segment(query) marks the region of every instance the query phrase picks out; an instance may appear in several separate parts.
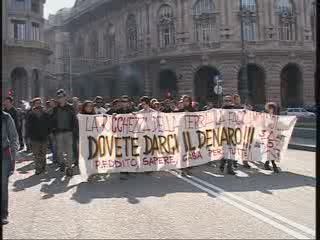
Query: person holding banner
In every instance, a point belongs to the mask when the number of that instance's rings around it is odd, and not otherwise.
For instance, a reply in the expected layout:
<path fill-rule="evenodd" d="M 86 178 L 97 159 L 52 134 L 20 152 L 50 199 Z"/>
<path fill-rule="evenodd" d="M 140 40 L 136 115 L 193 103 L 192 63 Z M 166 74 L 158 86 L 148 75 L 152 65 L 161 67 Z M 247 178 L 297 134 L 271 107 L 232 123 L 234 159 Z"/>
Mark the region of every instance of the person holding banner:
<path fill-rule="evenodd" d="M 272 102 L 268 102 L 265 106 L 265 110 L 267 114 L 268 113 L 272 115 L 280 115 L 280 109 L 276 103 Z M 274 160 L 271 160 L 272 166 L 273 166 L 273 170 L 275 173 L 279 173 L 279 170 Z M 271 170 L 270 165 L 270 161 L 266 161 L 264 165 L 265 170 Z"/>
<path fill-rule="evenodd" d="M 111 109 L 106 113 L 109 115 L 115 114 L 119 114 L 123 113 L 121 111 L 121 103 L 120 99 L 114 99 L 112 102 Z"/>
<path fill-rule="evenodd" d="M 140 101 L 142 108 L 139 112 L 140 113 L 147 113 L 156 112 L 156 110 L 152 109 L 150 106 L 150 98 L 148 96 L 144 96 L 140 98 Z"/>
<path fill-rule="evenodd" d="M 121 113 L 124 114 L 129 114 L 134 112 L 134 107 L 131 102 L 128 96 L 125 95 L 121 97 Z"/>
<path fill-rule="evenodd" d="M 239 94 L 233 94 L 233 105 L 234 105 L 233 109 L 242 109 L 246 108 L 241 104 L 241 98 Z M 251 167 L 248 162 L 249 161 L 243 161 L 243 167 L 250 169 Z M 236 169 L 238 167 L 238 163 L 237 160 L 234 160 L 233 165 Z"/>
<path fill-rule="evenodd" d="M 221 159 L 220 167 L 219 167 L 221 172 L 223 173 L 225 168 L 225 164 L 227 163 L 227 173 L 231 175 L 235 175 L 235 173 L 233 169 L 233 163 L 234 161 L 230 159 Z M 233 100 L 233 99 L 231 95 L 225 95 L 223 99 L 223 102 L 222 109 L 234 109 Z"/>
<path fill-rule="evenodd" d="M 165 113 L 169 113 L 173 112 L 173 111 L 170 106 L 170 101 L 169 99 L 165 99 L 162 103 L 162 112 Z"/>
<path fill-rule="evenodd" d="M 84 101 L 81 108 L 80 113 L 86 115 L 93 115 L 97 114 L 95 110 L 94 103 L 91 101 L 89 100 L 85 100 L 87 101 Z"/>
<path fill-rule="evenodd" d="M 190 96 L 186 95 L 184 95 L 184 97 L 183 95 L 181 99 L 182 101 L 182 110 L 181 108 L 179 112 L 195 112 L 195 110 L 193 106 L 192 105 L 193 101 L 192 103 L 192 98 Z"/>
<path fill-rule="evenodd" d="M 195 110 L 192 105 L 192 98 L 190 96 L 186 95 L 182 96 L 181 99 L 183 104 L 182 109 L 178 112 L 195 112 Z M 190 175 L 191 173 L 191 171 L 189 171 L 193 168 L 192 167 L 188 167 L 184 169 L 182 169 L 182 175 Z"/>
<path fill-rule="evenodd" d="M 156 100 L 153 105 L 154 109 L 155 110 L 159 112 L 160 112 L 161 108 L 160 103 Z"/>

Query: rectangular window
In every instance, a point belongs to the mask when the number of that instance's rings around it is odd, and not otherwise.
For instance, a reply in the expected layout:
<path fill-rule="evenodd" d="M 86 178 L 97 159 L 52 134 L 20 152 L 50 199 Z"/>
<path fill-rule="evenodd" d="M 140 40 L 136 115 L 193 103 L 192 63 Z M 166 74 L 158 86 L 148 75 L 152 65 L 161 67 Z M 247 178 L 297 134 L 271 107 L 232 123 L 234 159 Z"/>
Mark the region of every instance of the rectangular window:
<path fill-rule="evenodd" d="M 26 38 L 26 25 L 24 21 L 12 21 L 14 33 L 14 39 L 17 40 L 25 40 Z"/>
<path fill-rule="evenodd" d="M 195 38 L 197 42 L 210 42 L 212 39 L 213 28 L 212 24 L 204 23 L 197 23 L 195 26 Z"/>
<path fill-rule="evenodd" d="M 32 40 L 34 40 L 39 41 L 40 39 L 40 28 L 38 23 L 32 23 Z"/>
<path fill-rule="evenodd" d="M 19 10 L 25 10 L 25 0 L 15 0 L 15 8 Z"/>
<path fill-rule="evenodd" d="M 280 28 L 280 37 L 279 35 L 280 40 L 287 41 L 292 41 L 293 39 L 294 34 L 293 29 L 293 24 L 288 23 L 284 23 Z"/>
<path fill-rule="evenodd" d="M 247 22 L 249 23 L 244 23 L 243 32 L 244 30 L 244 40 L 247 41 L 255 41 L 256 39 L 256 27 L 255 22 Z"/>
<path fill-rule="evenodd" d="M 254 12 L 256 11 L 256 0 L 241 0 L 242 6 L 243 9 L 246 10 Z"/>
<path fill-rule="evenodd" d="M 39 13 L 40 13 L 40 7 L 39 0 L 32 0 L 32 3 L 31 8 L 32 12 Z"/>
<path fill-rule="evenodd" d="M 160 26 L 159 33 L 159 43 L 161 48 L 164 48 L 172 46 L 174 44 L 175 44 L 174 34 L 174 30 L 173 30 L 172 26 Z"/>
<path fill-rule="evenodd" d="M 170 32 L 168 28 L 166 28 L 164 32 L 164 37 L 165 47 L 169 46 L 170 44 Z"/>

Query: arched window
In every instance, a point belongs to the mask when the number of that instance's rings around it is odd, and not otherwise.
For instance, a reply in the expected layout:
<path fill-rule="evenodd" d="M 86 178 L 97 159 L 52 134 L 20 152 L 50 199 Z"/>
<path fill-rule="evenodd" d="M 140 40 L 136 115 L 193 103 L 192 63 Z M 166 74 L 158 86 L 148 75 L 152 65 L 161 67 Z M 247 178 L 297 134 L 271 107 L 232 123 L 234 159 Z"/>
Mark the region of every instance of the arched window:
<path fill-rule="evenodd" d="M 95 31 L 94 30 L 91 34 L 90 39 L 90 56 L 91 58 L 95 58 L 98 57 L 99 45 L 97 32 Z"/>
<path fill-rule="evenodd" d="M 137 25 L 135 16 L 131 14 L 129 17 L 128 16 L 126 27 L 127 25 L 127 37 L 128 41 L 127 44 L 128 50 L 134 51 L 132 50 L 137 50 Z"/>
<path fill-rule="evenodd" d="M 84 55 L 84 40 L 82 36 L 79 36 L 77 43 L 76 50 L 76 56 L 81 57 L 85 56 Z"/>
<path fill-rule="evenodd" d="M 279 18 L 279 40 L 287 41 L 291 41 L 295 40 L 296 30 L 296 20 L 294 12 L 294 8 L 293 4 L 291 0 L 278 0 L 277 6 L 277 10 Z"/>
<path fill-rule="evenodd" d="M 169 5 L 164 5 L 160 7 L 158 15 L 158 22 L 159 36 L 159 40 L 160 48 L 164 48 L 171 47 L 175 44 L 175 21 L 174 17 L 173 10 Z"/>
<path fill-rule="evenodd" d="M 257 17 L 256 10 L 257 12 L 256 0 L 241 0 L 241 4 L 240 8 L 243 22 L 242 21 L 243 27 L 243 37 L 245 41 L 255 41 L 257 38 Z"/>
<path fill-rule="evenodd" d="M 110 59 L 114 59 L 115 57 L 115 50 L 116 52 L 115 45 L 115 29 L 114 25 L 110 23 L 107 27 L 104 37 L 105 43 L 105 56 Z"/>
<path fill-rule="evenodd" d="M 213 41 L 215 30 L 216 21 L 214 13 L 214 9 L 215 9 L 214 5 L 213 0 L 198 0 L 194 6 L 193 11 L 195 34 L 195 41 L 198 42 L 208 42 Z"/>

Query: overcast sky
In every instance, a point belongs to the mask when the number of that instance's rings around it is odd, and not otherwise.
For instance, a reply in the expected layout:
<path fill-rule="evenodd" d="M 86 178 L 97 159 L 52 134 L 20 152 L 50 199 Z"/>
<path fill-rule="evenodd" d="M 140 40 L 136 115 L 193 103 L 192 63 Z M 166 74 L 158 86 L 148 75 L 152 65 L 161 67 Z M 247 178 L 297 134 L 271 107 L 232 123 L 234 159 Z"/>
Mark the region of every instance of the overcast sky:
<path fill-rule="evenodd" d="M 46 4 L 44 6 L 44 16 L 47 20 L 50 14 L 54 14 L 59 10 L 66 7 L 68 8 L 73 6 L 75 2 L 75 0 L 46 0 Z"/>

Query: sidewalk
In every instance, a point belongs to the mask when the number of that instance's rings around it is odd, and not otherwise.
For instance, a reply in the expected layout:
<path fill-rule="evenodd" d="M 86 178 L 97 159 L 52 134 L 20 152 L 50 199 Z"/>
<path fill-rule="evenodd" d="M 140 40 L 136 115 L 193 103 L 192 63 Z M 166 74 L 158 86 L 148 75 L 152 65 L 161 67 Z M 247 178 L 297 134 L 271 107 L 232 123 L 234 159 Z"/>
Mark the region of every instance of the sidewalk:
<path fill-rule="evenodd" d="M 314 138 L 306 138 L 296 137 L 292 136 L 288 148 L 293 149 L 301 150 L 306 151 L 311 151 L 315 152 L 316 150 L 316 139 Z"/>

